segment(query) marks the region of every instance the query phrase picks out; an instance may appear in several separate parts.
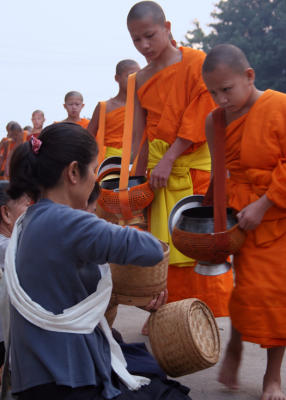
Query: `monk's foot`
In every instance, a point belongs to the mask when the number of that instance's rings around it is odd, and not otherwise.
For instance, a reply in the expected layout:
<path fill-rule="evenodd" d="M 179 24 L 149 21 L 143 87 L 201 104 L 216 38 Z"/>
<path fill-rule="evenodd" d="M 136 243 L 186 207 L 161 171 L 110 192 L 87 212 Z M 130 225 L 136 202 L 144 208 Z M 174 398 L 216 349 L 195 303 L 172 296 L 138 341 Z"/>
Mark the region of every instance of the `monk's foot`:
<path fill-rule="evenodd" d="M 148 327 L 149 317 L 148 317 L 143 326 L 141 332 L 142 335 L 147 336 L 149 335 Z"/>
<path fill-rule="evenodd" d="M 261 399 L 262 400 L 286 400 L 286 395 L 282 392 L 281 387 L 281 383 L 270 378 L 266 375 L 264 376 L 263 387 L 263 393 Z"/>
<path fill-rule="evenodd" d="M 218 377 L 218 381 L 224 385 L 229 389 L 233 390 L 237 390 L 239 387 L 238 378 L 238 374 L 241 358 L 242 350 L 242 346 L 241 342 L 238 346 L 233 346 L 229 343 Z"/>

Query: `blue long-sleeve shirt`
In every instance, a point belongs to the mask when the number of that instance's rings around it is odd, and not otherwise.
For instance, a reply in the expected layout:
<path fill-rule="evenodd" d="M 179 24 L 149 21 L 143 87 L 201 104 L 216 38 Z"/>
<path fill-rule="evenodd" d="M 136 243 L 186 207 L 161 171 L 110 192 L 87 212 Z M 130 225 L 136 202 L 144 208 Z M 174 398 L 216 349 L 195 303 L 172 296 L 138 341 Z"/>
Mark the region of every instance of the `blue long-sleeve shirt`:
<path fill-rule="evenodd" d="M 156 264 L 164 257 L 160 243 L 148 233 L 129 228 L 123 228 L 106 222 L 89 213 L 78 210 L 44 199 L 29 208 L 23 222 L 23 227 L 19 240 L 16 258 L 16 268 L 20 284 L 32 299 L 47 310 L 57 314 L 81 301 L 89 295 L 91 281 L 95 291 L 101 275 L 97 265 L 109 262 L 147 266 Z M 111 366 L 109 344 L 98 326 L 92 334 L 78 334 L 46 331 L 32 324 L 24 318 L 11 306 L 11 343 L 12 389 L 15 394 L 31 387 L 52 382 L 73 387 L 92 385 L 102 386 L 102 395 L 108 399 L 120 394 L 111 382 Z"/>

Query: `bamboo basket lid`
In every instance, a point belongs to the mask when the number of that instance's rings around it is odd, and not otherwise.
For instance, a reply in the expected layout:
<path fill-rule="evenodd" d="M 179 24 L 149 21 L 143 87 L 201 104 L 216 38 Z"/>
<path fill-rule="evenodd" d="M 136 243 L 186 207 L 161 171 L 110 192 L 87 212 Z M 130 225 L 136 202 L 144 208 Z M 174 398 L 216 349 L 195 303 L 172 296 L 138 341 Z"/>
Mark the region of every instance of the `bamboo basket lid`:
<path fill-rule="evenodd" d="M 209 307 L 203 302 L 195 298 L 191 298 L 164 305 L 151 315 L 149 319 L 149 337 L 152 350 L 155 357 L 164 371 L 171 377 L 177 377 L 193 373 L 210 367 L 216 364 L 219 358 L 220 350 L 220 340 L 218 328 L 213 314 Z"/>

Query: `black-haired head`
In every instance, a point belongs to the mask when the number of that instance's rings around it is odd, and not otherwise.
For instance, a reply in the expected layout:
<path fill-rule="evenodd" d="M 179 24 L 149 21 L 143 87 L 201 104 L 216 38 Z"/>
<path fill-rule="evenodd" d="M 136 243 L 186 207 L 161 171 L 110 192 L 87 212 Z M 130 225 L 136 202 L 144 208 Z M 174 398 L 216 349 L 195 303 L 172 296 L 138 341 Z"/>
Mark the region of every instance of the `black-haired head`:
<path fill-rule="evenodd" d="M 93 137 L 87 131 L 77 124 L 69 123 L 58 123 L 47 126 L 39 135 L 40 145 L 36 152 L 32 141 L 24 143 L 17 147 L 13 153 L 10 165 L 10 186 L 8 193 L 12 199 L 16 199 L 20 197 L 25 193 L 29 195 L 35 202 L 38 199 L 42 190 L 55 187 L 59 181 L 64 168 L 68 166 L 72 161 L 77 161 L 79 170 L 81 176 L 85 176 L 88 166 L 94 159 L 97 155 L 97 145 Z"/>

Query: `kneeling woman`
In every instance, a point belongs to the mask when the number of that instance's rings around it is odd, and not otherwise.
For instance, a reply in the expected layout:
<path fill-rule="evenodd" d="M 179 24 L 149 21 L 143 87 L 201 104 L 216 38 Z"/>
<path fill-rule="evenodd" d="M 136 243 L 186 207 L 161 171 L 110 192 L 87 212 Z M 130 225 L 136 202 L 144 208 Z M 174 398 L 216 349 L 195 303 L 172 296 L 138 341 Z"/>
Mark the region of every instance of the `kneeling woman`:
<path fill-rule="evenodd" d="M 185 399 L 189 398 L 183 391 L 158 379 L 149 379 L 145 377 L 132 375 L 127 371 L 124 357 L 119 346 L 114 340 L 104 316 L 110 297 L 112 286 L 108 262 L 139 265 L 154 265 L 162 259 L 163 253 L 159 242 L 149 234 L 128 228 L 124 228 L 108 223 L 85 211 L 88 199 L 95 182 L 94 174 L 97 164 L 97 147 L 93 137 L 78 125 L 60 123 L 45 128 L 39 137 L 21 145 L 15 151 L 11 160 L 9 194 L 14 200 L 26 193 L 36 201 L 16 223 L 8 249 L 6 262 L 7 286 L 11 301 L 11 352 L 12 392 L 17 394 L 19 400 L 95 399 Z M 89 270 L 95 287 L 93 294 L 88 291 L 83 278 Z"/>

